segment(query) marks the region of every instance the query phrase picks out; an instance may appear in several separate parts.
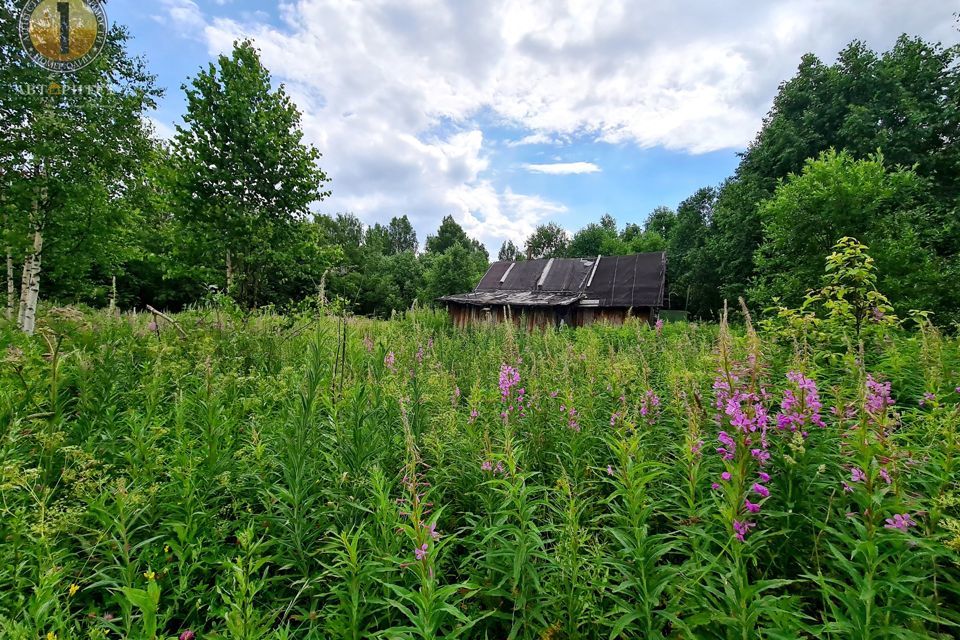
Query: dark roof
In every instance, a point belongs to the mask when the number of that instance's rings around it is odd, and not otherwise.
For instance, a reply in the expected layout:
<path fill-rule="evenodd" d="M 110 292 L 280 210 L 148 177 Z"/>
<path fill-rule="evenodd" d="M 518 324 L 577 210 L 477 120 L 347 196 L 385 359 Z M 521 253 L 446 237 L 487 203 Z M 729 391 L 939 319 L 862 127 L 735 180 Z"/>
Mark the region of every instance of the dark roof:
<path fill-rule="evenodd" d="M 473 305 L 559 306 L 572 304 L 582 300 L 582 304 L 604 307 L 663 307 L 666 271 L 666 257 L 663 252 L 609 257 L 560 259 L 541 259 L 515 262 L 501 261 L 492 264 L 473 292 L 441 297 L 441 301 Z"/>

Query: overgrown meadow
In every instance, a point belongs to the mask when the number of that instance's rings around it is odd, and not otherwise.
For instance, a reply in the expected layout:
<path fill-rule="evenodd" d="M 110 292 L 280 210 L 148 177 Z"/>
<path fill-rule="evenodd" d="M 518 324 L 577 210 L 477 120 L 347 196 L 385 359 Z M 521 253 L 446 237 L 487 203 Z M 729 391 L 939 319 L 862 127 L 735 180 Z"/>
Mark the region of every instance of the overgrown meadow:
<path fill-rule="evenodd" d="M 175 316 L 177 326 L 151 316 L 50 310 L 33 339 L 4 329 L 0 395 L 0 636 L 7 638 L 625 638 L 956 638 L 960 597 L 960 476 L 957 469 L 960 344 L 922 320 L 869 331 L 858 343 L 789 317 L 752 326 L 748 323 L 607 326 L 527 333 L 503 325 L 454 331 L 443 312 L 415 311 L 385 322 L 328 315 L 241 315 L 215 305 Z"/>

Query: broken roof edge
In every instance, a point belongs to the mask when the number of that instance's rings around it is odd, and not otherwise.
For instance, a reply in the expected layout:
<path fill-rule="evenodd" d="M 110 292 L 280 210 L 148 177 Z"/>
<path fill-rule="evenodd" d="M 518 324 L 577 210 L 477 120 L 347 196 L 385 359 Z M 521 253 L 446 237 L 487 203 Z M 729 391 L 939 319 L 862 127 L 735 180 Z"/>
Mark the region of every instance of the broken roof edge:
<path fill-rule="evenodd" d="M 579 301 L 584 296 L 580 294 L 559 293 L 551 292 L 502 291 L 482 291 L 463 294 L 458 294 L 443 296 L 435 299 L 440 302 L 464 304 L 474 306 L 486 306 L 490 305 L 523 307 L 524 306 L 569 306 Z"/>

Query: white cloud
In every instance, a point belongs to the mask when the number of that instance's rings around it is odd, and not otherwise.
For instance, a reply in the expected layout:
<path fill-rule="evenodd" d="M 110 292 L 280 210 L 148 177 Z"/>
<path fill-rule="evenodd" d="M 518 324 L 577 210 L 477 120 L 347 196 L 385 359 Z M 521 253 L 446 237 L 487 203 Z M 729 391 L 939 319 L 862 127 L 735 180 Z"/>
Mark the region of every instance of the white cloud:
<path fill-rule="evenodd" d="M 560 140 L 541 132 L 528 135 L 518 140 L 512 140 L 505 143 L 509 147 L 515 147 L 527 145 L 548 144 L 559 144 Z"/>
<path fill-rule="evenodd" d="M 162 140 L 171 140 L 176 134 L 175 128 L 154 117 L 148 117 L 147 120 L 152 127 L 156 137 Z"/>
<path fill-rule="evenodd" d="M 323 211 L 352 210 L 369 222 L 405 213 L 411 215 L 421 236 L 435 229 L 441 217 L 451 212 L 470 232 L 494 249 L 504 237 L 518 240 L 543 218 L 564 213 L 563 206 L 535 194 L 520 194 L 490 182 L 491 159 L 479 119 L 503 123 L 530 133 L 507 147 L 583 139 L 696 153 L 743 148 L 756 132 L 780 81 L 792 75 L 803 53 L 811 50 L 829 61 L 852 38 L 862 38 L 873 48 L 888 48 L 902 30 L 932 40 L 955 41 L 950 10 L 939 0 L 818 0 L 814 3 L 693 0 L 685 3 L 623 0 L 571 0 L 544 3 L 537 0 L 378 0 L 355 2 L 328 0 L 289 0 L 279 4 L 279 25 L 247 14 L 242 19 L 206 18 L 200 30 L 193 0 L 163 0 L 172 21 L 203 36 L 211 53 L 225 51 L 238 37 L 252 37 L 263 52 L 263 61 L 303 109 L 306 137 L 325 154 L 321 164 L 333 179 L 334 198 L 320 206 Z M 532 171 L 559 173 L 600 170 L 589 162 L 527 166 Z"/>
<path fill-rule="evenodd" d="M 178 30 L 178 35 L 189 37 L 194 37 L 205 27 L 205 21 L 199 6 L 192 0 L 161 0 L 161 5 L 166 11 L 166 15 L 154 15 L 153 19 L 159 22 L 170 25 Z"/>
<path fill-rule="evenodd" d="M 601 171 L 600 167 L 593 163 L 587 162 L 571 162 L 567 163 L 559 162 L 558 163 L 540 164 L 523 164 L 523 168 L 530 172 L 555 175 L 582 174 L 596 173 Z"/>

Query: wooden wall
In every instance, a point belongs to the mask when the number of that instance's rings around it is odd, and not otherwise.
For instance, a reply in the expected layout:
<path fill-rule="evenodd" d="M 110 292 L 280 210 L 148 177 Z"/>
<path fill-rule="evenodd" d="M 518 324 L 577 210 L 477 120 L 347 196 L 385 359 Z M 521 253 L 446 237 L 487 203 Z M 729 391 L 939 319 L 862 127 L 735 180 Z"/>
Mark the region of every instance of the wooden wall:
<path fill-rule="evenodd" d="M 453 303 L 447 303 L 447 309 L 455 327 L 463 329 L 471 325 L 504 322 L 509 317 L 517 327 L 522 327 L 529 330 L 558 326 L 561 320 L 567 325 L 584 326 L 597 322 L 620 325 L 629 317 L 635 317 L 650 322 L 651 308 L 628 309 L 623 308 L 557 307 L 540 307 L 512 308 L 508 311 L 505 306 L 493 306 L 489 308 Z"/>

